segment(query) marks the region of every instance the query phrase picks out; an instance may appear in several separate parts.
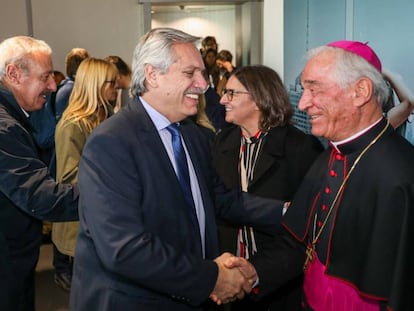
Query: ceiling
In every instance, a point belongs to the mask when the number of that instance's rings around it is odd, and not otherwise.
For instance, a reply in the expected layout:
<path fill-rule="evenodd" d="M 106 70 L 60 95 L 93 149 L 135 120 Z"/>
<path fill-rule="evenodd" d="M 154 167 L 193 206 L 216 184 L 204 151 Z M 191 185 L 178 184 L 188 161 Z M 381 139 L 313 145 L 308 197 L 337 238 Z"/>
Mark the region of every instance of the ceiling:
<path fill-rule="evenodd" d="M 219 5 L 219 9 L 225 9 L 233 5 L 237 4 L 241 4 L 249 2 L 263 2 L 263 0 L 252 0 L 248 1 L 244 0 L 210 0 L 212 1 L 204 0 L 205 1 L 183 0 L 179 1 L 173 0 L 138 0 L 138 3 L 151 5 L 151 11 L 154 13 L 167 13 L 184 11 L 188 13 L 189 12 L 201 12 L 211 10 L 214 6 L 216 11 Z"/>
<path fill-rule="evenodd" d="M 196 5 L 192 4 L 179 5 L 175 4 L 165 5 L 151 5 L 151 9 L 153 13 L 165 13 L 184 12 L 188 13 L 195 12 L 204 12 L 211 11 L 226 10 L 235 6 L 233 5 L 226 5 L 222 4 L 218 5 L 212 5 L 209 3 L 208 5 L 204 5 L 200 4 Z"/>

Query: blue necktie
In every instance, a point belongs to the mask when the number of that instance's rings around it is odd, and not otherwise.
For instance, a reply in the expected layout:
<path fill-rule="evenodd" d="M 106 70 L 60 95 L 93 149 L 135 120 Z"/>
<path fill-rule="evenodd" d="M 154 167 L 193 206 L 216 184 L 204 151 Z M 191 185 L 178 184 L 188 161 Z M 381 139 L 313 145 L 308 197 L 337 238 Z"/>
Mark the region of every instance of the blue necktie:
<path fill-rule="evenodd" d="M 172 143 L 176 166 L 178 178 L 181 186 L 184 193 L 185 198 L 187 202 L 193 210 L 193 214 L 195 212 L 194 208 L 195 208 L 194 202 L 192 194 L 190 182 L 189 171 L 186 155 L 182 144 L 181 137 L 181 132 L 178 124 L 172 122 L 166 129 L 171 133 L 172 137 Z"/>
<path fill-rule="evenodd" d="M 171 133 L 172 139 L 172 144 L 176 167 L 177 172 L 176 173 L 180 184 L 184 194 L 186 200 L 190 209 L 191 217 L 193 224 L 200 239 L 200 251 L 204 258 L 204 231 L 202 234 L 200 231 L 200 224 L 197 216 L 195 203 L 192 195 L 189 172 L 185 151 L 182 143 L 180 125 L 175 123 L 171 123 L 166 129 Z M 203 223 L 203 229 L 204 227 L 204 216 L 199 216 L 203 218 L 199 220 Z"/>

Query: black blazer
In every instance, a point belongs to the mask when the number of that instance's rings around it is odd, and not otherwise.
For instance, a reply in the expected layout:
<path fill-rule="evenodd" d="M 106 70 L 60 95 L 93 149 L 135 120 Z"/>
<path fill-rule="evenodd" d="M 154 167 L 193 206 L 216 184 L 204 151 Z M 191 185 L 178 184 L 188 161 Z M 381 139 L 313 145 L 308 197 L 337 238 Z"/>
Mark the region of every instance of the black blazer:
<path fill-rule="evenodd" d="M 257 196 L 287 201 L 291 201 L 305 174 L 318 155 L 323 151 L 323 147 L 315 137 L 304 133 L 292 125 L 272 128 L 266 137 L 257 161 L 254 173 L 254 178 L 248 188 L 248 192 Z M 240 189 L 239 164 L 239 155 L 241 140 L 241 131 L 239 127 L 224 129 L 216 138 L 213 151 L 213 161 L 216 171 L 227 187 Z M 255 236 L 258 252 L 251 260 L 259 273 L 261 287 L 265 287 L 270 274 L 260 275 L 260 273 L 268 264 L 263 258 L 271 258 L 270 252 L 275 246 L 274 236 L 255 230 Z M 221 250 L 235 252 L 237 239 L 237 227 L 228 223 L 219 222 L 219 237 Z"/>

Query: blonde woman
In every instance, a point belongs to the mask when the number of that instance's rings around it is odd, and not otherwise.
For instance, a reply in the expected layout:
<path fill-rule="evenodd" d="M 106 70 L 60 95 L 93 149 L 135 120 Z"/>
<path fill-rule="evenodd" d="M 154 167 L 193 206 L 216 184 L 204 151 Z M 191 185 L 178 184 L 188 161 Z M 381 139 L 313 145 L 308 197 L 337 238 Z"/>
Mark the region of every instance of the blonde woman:
<path fill-rule="evenodd" d="M 117 96 L 117 92 L 116 87 L 118 71 L 114 65 L 104 60 L 93 58 L 88 58 L 82 62 L 78 69 L 72 92 L 70 97 L 68 106 L 64 112 L 56 128 L 55 136 L 56 156 L 56 179 L 63 182 L 77 184 L 78 166 L 83 148 L 87 138 L 93 130 L 95 128 L 106 119 L 113 114 L 113 109 L 110 102 L 115 100 Z M 54 223 L 52 231 L 52 239 L 58 250 L 63 254 L 67 255 L 72 263 L 77 238 L 79 222 L 65 222 L 61 223 Z M 72 272 L 72 264 L 68 269 L 55 274 L 55 283 L 66 290 L 70 290 L 70 284 Z"/>

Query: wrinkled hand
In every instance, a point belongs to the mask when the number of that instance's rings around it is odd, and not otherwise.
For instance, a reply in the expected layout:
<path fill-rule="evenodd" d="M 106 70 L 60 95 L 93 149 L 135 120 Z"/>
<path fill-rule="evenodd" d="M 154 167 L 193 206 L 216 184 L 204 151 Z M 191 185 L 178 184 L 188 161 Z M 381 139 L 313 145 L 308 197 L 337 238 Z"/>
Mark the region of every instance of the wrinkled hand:
<path fill-rule="evenodd" d="M 229 253 L 224 253 L 215 259 L 215 261 L 219 268 L 219 272 L 215 287 L 209 298 L 219 305 L 223 303 L 227 303 L 238 299 L 242 299 L 246 294 L 251 292 L 252 286 L 258 277 L 253 266 L 243 258 L 237 257 Z"/>

